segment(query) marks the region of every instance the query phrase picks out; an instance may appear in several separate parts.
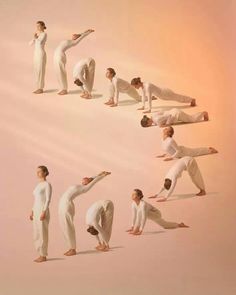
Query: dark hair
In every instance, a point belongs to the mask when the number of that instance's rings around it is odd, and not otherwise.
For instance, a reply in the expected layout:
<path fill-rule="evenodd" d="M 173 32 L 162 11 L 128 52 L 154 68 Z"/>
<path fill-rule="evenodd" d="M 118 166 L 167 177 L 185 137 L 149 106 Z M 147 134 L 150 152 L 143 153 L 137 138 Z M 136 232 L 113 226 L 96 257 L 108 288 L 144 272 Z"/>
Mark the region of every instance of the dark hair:
<path fill-rule="evenodd" d="M 168 127 L 168 128 L 170 132 L 169 137 L 173 137 L 174 133 L 174 128 L 171 126 Z"/>
<path fill-rule="evenodd" d="M 44 22 L 42 21 L 37 21 L 37 24 L 39 24 L 44 28 L 42 29 L 46 29 L 46 26 Z"/>
<path fill-rule="evenodd" d="M 89 226 L 87 230 L 87 232 L 88 232 L 93 235 L 98 235 L 99 233 L 93 226 Z"/>
<path fill-rule="evenodd" d="M 83 83 L 78 79 L 77 78 L 74 82 L 74 84 L 76 84 L 78 86 L 83 86 Z"/>
<path fill-rule="evenodd" d="M 143 192 L 139 189 L 134 189 L 134 190 L 139 198 L 141 199 L 145 196 L 143 196 Z"/>
<path fill-rule="evenodd" d="M 140 83 L 142 83 L 141 80 L 141 78 L 139 77 L 135 77 L 137 78 L 133 78 L 131 81 L 131 85 L 136 85 Z"/>
<path fill-rule="evenodd" d="M 49 174 L 48 168 L 47 167 L 42 165 L 43 166 L 38 166 L 38 168 L 42 170 L 45 175 L 46 176 L 50 175 Z"/>
<path fill-rule="evenodd" d="M 168 190 L 170 189 L 172 182 L 170 179 L 165 179 L 164 186 L 165 189 Z"/>
<path fill-rule="evenodd" d="M 144 115 L 140 123 L 142 127 L 147 127 L 148 125 L 148 121 L 151 119 L 145 115 Z"/>
<path fill-rule="evenodd" d="M 114 69 L 112 68 L 107 68 L 107 71 L 111 72 L 109 73 L 112 74 L 113 78 L 116 74 L 116 73 Z"/>

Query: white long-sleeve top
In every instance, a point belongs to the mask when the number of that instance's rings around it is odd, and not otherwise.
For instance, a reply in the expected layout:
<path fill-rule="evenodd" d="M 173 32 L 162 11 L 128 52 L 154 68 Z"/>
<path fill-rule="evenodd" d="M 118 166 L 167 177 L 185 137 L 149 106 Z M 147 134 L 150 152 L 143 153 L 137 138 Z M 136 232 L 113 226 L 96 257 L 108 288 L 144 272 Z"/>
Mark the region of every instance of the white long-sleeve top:
<path fill-rule="evenodd" d="M 171 186 L 169 190 L 167 190 L 167 192 L 165 196 L 166 199 L 170 197 L 174 190 L 178 179 L 179 178 L 182 176 L 183 171 L 186 171 L 188 168 L 189 163 L 193 160 L 193 158 L 188 156 L 185 156 L 177 161 L 170 169 L 167 174 L 166 173 L 165 179 L 170 179 L 171 181 Z M 158 194 L 156 195 L 158 195 L 163 191 L 166 189 L 162 188 Z"/>
<path fill-rule="evenodd" d="M 108 200 L 102 200 L 95 202 L 88 210 L 86 216 L 86 223 L 88 226 L 92 226 L 98 231 L 100 236 L 101 236 L 102 241 L 106 242 L 106 234 L 104 230 L 100 224 L 101 216 L 106 210 L 107 206 L 110 201 Z"/>
<path fill-rule="evenodd" d="M 109 95 L 113 96 L 110 98 L 114 98 L 117 102 L 119 98 L 119 93 L 127 93 L 130 88 L 134 86 L 129 85 L 131 84 L 130 83 L 122 79 L 117 77 L 113 77 L 111 81 L 111 94 Z"/>
<path fill-rule="evenodd" d="M 51 202 L 52 189 L 51 184 L 46 181 L 43 181 L 38 183 L 33 192 L 34 197 L 34 201 L 33 210 L 34 211 L 40 212 L 45 211 L 49 208 L 50 200 Z"/>
<path fill-rule="evenodd" d="M 77 197 L 82 194 L 87 192 L 99 181 L 105 177 L 104 175 L 100 176 L 96 176 L 89 184 L 85 185 L 73 185 L 68 188 L 64 193 L 61 198 L 61 201 L 65 201 L 69 202 L 74 200 Z"/>
<path fill-rule="evenodd" d="M 35 45 L 35 49 L 39 49 L 44 50 L 45 44 L 47 40 L 47 34 L 45 32 L 41 32 L 38 36 L 37 38 L 33 38 L 29 43 L 30 47 L 31 45 Z"/>
<path fill-rule="evenodd" d="M 78 39 L 74 40 L 63 40 L 58 46 L 55 51 L 55 55 L 64 55 L 66 51 L 70 48 L 75 46 L 83 39 L 91 33 L 92 32 L 84 32 L 86 33 L 82 33 L 80 37 Z"/>
<path fill-rule="evenodd" d="M 167 137 L 167 138 L 162 140 L 162 149 L 167 153 L 174 158 L 178 158 L 178 157 L 181 153 L 181 148 L 172 137 Z"/>
<path fill-rule="evenodd" d="M 160 97 L 162 89 L 153 84 L 148 82 L 144 82 L 143 84 L 142 91 L 142 103 L 144 108 L 145 106 L 145 101 L 147 100 L 149 104 L 149 109 L 151 109 L 152 96 Z"/>
<path fill-rule="evenodd" d="M 176 124 L 178 121 L 179 123 L 179 118 L 180 110 L 173 108 L 173 109 L 166 111 L 159 111 L 154 114 L 153 113 L 152 119 L 154 124 L 159 126 L 163 125 L 167 125 Z"/>
<path fill-rule="evenodd" d="M 73 77 L 74 79 L 78 79 L 84 84 L 86 83 L 85 76 L 86 71 L 87 71 L 90 64 L 92 60 L 94 59 L 90 57 L 81 60 L 74 66 L 73 73 Z"/>
<path fill-rule="evenodd" d="M 142 199 L 138 205 L 137 204 L 134 200 L 131 205 L 132 209 L 132 226 L 134 229 L 138 229 L 141 231 L 143 230 L 150 211 L 155 212 L 153 211 L 158 211 L 158 209 L 143 200 Z"/>

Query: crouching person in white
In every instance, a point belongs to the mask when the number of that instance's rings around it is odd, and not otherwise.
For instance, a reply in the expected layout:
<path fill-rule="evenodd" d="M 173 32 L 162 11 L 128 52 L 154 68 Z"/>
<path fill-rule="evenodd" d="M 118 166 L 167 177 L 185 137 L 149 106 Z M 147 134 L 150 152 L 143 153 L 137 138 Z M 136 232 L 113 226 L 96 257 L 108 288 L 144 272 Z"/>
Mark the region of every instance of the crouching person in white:
<path fill-rule="evenodd" d="M 177 161 L 171 168 L 168 172 L 165 177 L 164 186 L 160 191 L 159 193 L 155 195 L 150 197 L 151 198 L 155 198 L 159 197 L 157 201 L 166 201 L 172 194 L 174 190 L 177 183 L 178 177 L 179 179 L 182 175 L 183 171 L 187 171 L 192 181 L 195 185 L 200 191 L 195 195 L 200 196 L 202 196 L 206 194 L 204 181 L 196 160 L 192 157 L 186 156 Z M 161 197 L 160 195 L 165 189 L 167 192 L 165 196 L 166 197 Z"/>
<path fill-rule="evenodd" d="M 99 251 L 108 251 L 109 249 L 109 242 L 111 237 L 113 220 L 114 210 L 114 206 L 112 201 L 108 200 L 101 200 L 96 202 L 88 209 L 86 217 L 86 223 L 88 227 L 87 231 L 91 234 L 95 236 L 98 242 L 98 246 L 95 248 Z"/>
<path fill-rule="evenodd" d="M 163 219 L 161 213 L 158 209 L 154 207 L 150 204 L 142 200 L 144 196 L 143 195 L 142 191 L 138 189 L 133 190 L 132 198 L 133 202 L 132 203 L 132 224 L 131 228 L 126 231 L 134 235 L 141 235 L 145 226 L 147 218 L 153 221 L 162 227 L 166 229 L 173 229 L 181 227 L 189 227 L 182 223 L 170 222 Z"/>

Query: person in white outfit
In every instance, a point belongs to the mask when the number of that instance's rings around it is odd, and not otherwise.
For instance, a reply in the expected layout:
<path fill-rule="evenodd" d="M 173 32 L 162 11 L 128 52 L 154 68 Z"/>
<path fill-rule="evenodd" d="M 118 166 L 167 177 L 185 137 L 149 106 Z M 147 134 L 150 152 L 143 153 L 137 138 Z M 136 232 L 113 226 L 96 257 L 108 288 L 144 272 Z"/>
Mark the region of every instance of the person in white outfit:
<path fill-rule="evenodd" d="M 95 184 L 106 176 L 110 174 L 110 172 L 104 172 L 99 173 L 96 177 L 86 177 L 82 179 L 82 185 L 74 185 L 69 187 L 65 192 L 60 199 L 59 204 L 59 219 L 61 227 L 63 233 L 69 250 L 63 254 L 69 256 L 76 255 L 76 237 L 74 224 L 73 220 L 74 220 L 75 211 L 74 200 L 79 196 L 89 191 Z"/>
<path fill-rule="evenodd" d="M 149 198 L 158 198 L 157 202 L 158 201 L 166 201 L 172 194 L 174 190 L 177 183 L 177 181 L 182 175 L 183 171 L 187 171 L 192 181 L 195 185 L 200 191 L 195 195 L 198 196 L 202 196 L 206 194 L 204 181 L 196 160 L 192 157 L 186 156 L 177 161 L 170 169 L 166 175 L 165 177 L 164 184 L 163 188 L 161 188 L 160 192 L 155 195 L 154 195 Z M 166 190 L 167 191 L 165 195 L 165 197 L 160 196 L 161 193 Z"/>
<path fill-rule="evenodd" d="M 110 81 L 109 91 L 110 97 L 108 101 L 105 104 L 109 106 L 114 107 L 118 106 L 119 102 L 119 94 L 121 93 L 125 93 L 136 100 L 137 102 L 141 102 L 141 97 L 137 91 L 134 87 L 130 85 L 130 83 L 120 78 L 116 77 L 116 73 L 114 69 L 112 68 L 107 68 L 106 74 L 106 78 Z"/>
<path fill-rule="evenodd" d="M 150 204 L 144 201 L 143 198 L 144 197 L 142 191 L 139 189 L 135 189 L 132 194 L 132 225 L 130 229 L 126 231 L 134 235 L 141 235 L 144 229 L 147 219 L 149 219 L 153 221 L 165 229 L 173 229 L 181 227 L 189 227 L 182 223 L 170 222 L 163 219 L 160 211 L 156 208 Z"/>
<path fill-rule="evenodd" d="M 131 79 L 131 85 L 135 87 L 137 89 L 142 89 L 142 107 L 137 110 L 144 110 L 145 108 L 145 102 L 148 101 L 148 110 L 143 113 L 150 113 L 152 108 L 152 99 L 153 97 L 162 99 L 163 100 L 167 100 L 176 101 L 180 103 L 190 103 L 191 107 L 196 105 L 196 99 L 189 97 L 184 95 L 178 94 L 169 89 L 165 88 L 161 88 L 151 83 L 147 82 L 142 82 L 140 77 L 136 78 Z"/>
<path fill-rule="evenodd" d="M 48 254 L 48 229 L 50 217 L 49 206 L 51 200 L 52 190 L 51 183 L 47 182 L 46 178 L 49 174 L 48 170 L 46 166 L 39 166 L 37 170 L 37 175 L 39 179 L 39 182 L 35 188 L 33 192 L 34 198 L 34 204 L 30 216 L 30 220 L 33 221 L 34 241 L 35 247 L 40 256 L 33 261 L 40 263 L 45 261 Z"/>
<path fill-rule="evenodd" d="M 95 248 L 99 251 L 108 251 L 109 249 L 109 242 L 111 237 L 113 220 L 114 212 L 114 206 L 112 201 L 108 200 L 102 200 L 95 202 L 88 210 L 86 216 L 86 223 L 88 227 L 87 231 L 91 234 L 95 236 L 98 242 L 98 246 Z"/>
<path fill-rule="evenodd" d="M 144 115 L 140 123 L 142 127 L 150 127 L 154 125 L 161 127 L 165 127 L 176 124 L 183 123 L 193 123 L 205 121 L 208 121 L 209 119 L 208 113 L 205 111 L 196 113 L 191 115 L 186 113 L 179 109 L 175 108 L 172 109 L 167 111 L 161 111 L 157 112 L 150 117 L 146 115 Z"/>
<path fill-rule="evenodd" d="M 60 91 L 58 93 L 59 95 L 63 95 L 67 94 L 68 85 L 67 81 L 66 64 L 66 51 L 71 48 L 77 45 L 83 39 L 91 33 L 95 31 L 90 29 L 81 34 L 74 34 L 72 35 L 72 39 L 67 40 L 63 40 L 56 49 L 54 55 L 54 63 L 55 69 L 60 87 Z"/>
<path fill-rule="evenodd" d="M 37 30 L 35 34 L 34 33 L 34 38 L 30 41 L 30 45 L 34 45 L 34 68 L 36 80 L 36 90 L 32 93 L 39 94 L 43 93 L 44 86 L 45 82 L 45 78 L 46 60 L 47 59 L 45 49 L 45 44 L 47 40 L 47 35 L 45 31 L 46 27 L 45 23 L 42 21 L 38 21 L 37 24 Z"/>
<path fill-rule="evenodd" d="M 163 149 L 165 153 L 161 155 L 157 156 L 157 158 L 163 158 L 164 156 L 164 161 L 168 161 L 178 158 L 176 159 L 181 158 L 185 156 L 197 157 L 198 156 L 213 154 L 218 152 L 215 148 L 211 147 L 190 148 L 188 147 L 183 146 L 179 146 L 173 138 L 174 132 L 174 128 L 171 126 L 169 126 L 163 129 L 162 148 Z"/>
<path fill-rule="evenodd" d="M 94 59 L 90 57 L 89 58 L 83 59 L 76 64 L 74 68 L 73 73 L 74 83 L 81 88 L 82 92 L 81 98 L 82 97 L 87 99 L 91 99 L 92 97 L 91 93 L 93 88 L 95 71 L 95 66 L 96 64 Z"/>

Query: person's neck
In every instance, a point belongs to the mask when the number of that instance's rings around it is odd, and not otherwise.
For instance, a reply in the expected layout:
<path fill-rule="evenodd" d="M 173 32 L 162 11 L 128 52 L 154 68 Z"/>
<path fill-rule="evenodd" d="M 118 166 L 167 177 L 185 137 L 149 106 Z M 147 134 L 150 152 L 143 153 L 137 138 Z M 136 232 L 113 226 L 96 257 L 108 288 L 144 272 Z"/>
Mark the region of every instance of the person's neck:
<path fill-rule="evenodd" d="M 39 182 L 43 182 L 46 181 L 46 178 L 40 178 Z"/>
<path fill-rule="evenodd" d="M 165 134 L 164 136 L 163 134 L 163 138 L 164 140 L 169 137 L 169 136 Z"/>
<path fill-rule="evenodd" d="M 137 205 L 139 205 L 141 201 L 142 200 L 134 200 Z"/>

